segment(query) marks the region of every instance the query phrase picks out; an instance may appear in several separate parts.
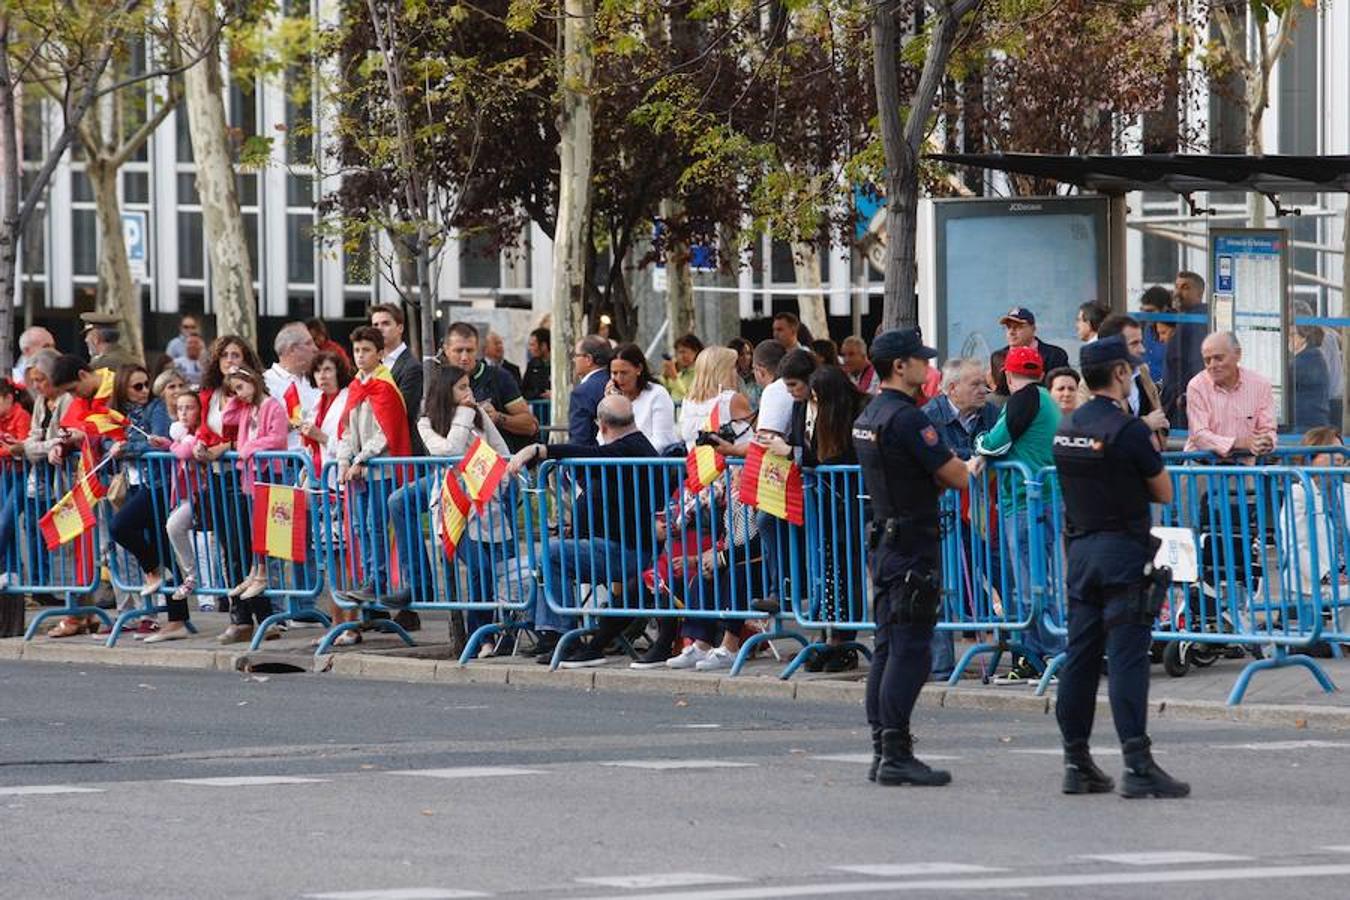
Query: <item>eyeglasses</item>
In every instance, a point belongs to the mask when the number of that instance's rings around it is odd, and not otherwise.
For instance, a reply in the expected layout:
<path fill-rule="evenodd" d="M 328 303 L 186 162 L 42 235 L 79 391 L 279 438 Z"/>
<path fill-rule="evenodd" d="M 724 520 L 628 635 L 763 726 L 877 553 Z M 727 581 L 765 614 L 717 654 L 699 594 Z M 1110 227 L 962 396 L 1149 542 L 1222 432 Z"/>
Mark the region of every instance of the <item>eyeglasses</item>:
<path fill-rule="evenodd" d="M 149 387 L 148 382 L 137 382 L 129 384 L 129 389 L 139 391 L 148 390 Z"/>

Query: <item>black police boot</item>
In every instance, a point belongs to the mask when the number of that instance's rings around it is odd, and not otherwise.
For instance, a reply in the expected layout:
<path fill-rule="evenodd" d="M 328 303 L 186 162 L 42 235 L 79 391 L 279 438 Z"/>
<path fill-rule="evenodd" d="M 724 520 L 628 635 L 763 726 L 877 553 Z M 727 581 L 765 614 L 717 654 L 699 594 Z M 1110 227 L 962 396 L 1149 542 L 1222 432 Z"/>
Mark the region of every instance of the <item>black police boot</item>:
<path fill-rule="evenodd" d="M 884 729 L 881 734 L 882 756 L 877 772 L 876 783 L 888 786 L 911 784 L 923 786 L 940 786 L 948 784 L 952 776 L 946 771 L 933 769 L 914 757 L 912 750 L 912 735 L 897 729 Z"/>
<path fill-rule="evenodd" d="M 882 738 L 883 730 L 877 726 L 873 726 L 871 729 L 873 752 L 873 757 L 867 773 L 867 777 L 870 782 L 875 782 L 882 759 Z"/>
<path fill-rule="evenodd" d="M 1127 798 L 1141 798 L 1145 797 L 1174 798 L 1187 797 L 1190 792 L 1189 784 L 1175 780 L 1157 765 L 1151 754 L 1151 742 L 1147 735 L 1127 740 L 1122 746 L 1125 766 L 1121 795 Z"/>
<path fill-rule="evenodd" d="M 1109 793 L 1114 789 L 1114 781 L 1097 767 L 1091 756 L 1087 742 L 1065 743 L 1063 794 L 1082 794 Z"/>

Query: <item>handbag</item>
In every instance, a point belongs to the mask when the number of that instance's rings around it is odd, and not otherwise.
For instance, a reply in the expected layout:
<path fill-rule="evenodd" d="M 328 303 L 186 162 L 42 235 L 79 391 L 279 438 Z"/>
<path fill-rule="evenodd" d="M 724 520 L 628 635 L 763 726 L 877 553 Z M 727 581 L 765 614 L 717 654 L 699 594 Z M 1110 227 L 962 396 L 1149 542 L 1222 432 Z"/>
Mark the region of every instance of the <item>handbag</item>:
<path fill-rule="evenodd" d="M 127 476 L 125 472 L 118 472 L 113 476 L 108 485 L 105 497 L 115 510 L 120 510 L 126 500 L 129 487 Z"/>

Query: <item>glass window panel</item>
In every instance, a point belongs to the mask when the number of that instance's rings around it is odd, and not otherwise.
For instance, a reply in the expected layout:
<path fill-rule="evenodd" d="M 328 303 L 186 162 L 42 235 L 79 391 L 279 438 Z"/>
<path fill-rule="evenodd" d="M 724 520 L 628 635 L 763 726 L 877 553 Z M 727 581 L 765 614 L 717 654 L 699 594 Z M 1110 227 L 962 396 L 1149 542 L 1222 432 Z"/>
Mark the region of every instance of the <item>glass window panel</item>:
<path fill-rule="evenodd" d="M 307 284 L 315 282 L 315 245 L 313 235 L 313 220 L 311 215 L 292 214 L 287 216 L 287 264 L 288 280 L 294 283 Z"/>
<path fill-rule="evenodd" d="M 501 284 L 501 270 L 499 254 L 491 249 L 491 239 L 486 236 L 476 235 L 461 240 L 461 286 L 468 288 L 499 288 Z"/>
<path fill-rule="evenodd" d="M 178 222 L 178 258 L 179 276 L 186 278 L 200 279 L 205 277 L 203 224 L 201 213 L 180 211 L 177 216 Z"/>
<path fill-rule="evenodd" d="M 148 172 L 125 172 L 123 188 L 124 192 L 124 201 L 128 203 L 150 203 L 150 184 Z"/>
<path fill-rule="evenodd" d="M 312 292 L 291 292 L 288 296 L 288 317 L 292 319 L 304 319 L 314 316 L 315 298 Z"/>
<path fill-rule="evenodd" d="M 1142 258 L 1143 280 L 1146 285 L 1160 284 L 1170 287 L 1174 282 L 1179 265 L 1178 256 L 1178 244 L 1164 237 L 1145 233 L 1142 237 Z"/>
<path fill-rule="evenodd" d="M 240 206 L 256 206 L 258 201 L 257 192 L 258 178 L 256 174 L 236 174 L 236 187 Z"/>
<path fill-rule="evenodd" d="M 40 103 L 29 103 L 24 106 L 23 112 L 22 135 L 23 157 L 28 160 L 39 161 L 43 158 L 44 144 L 42 108 Z"/>
<path fill-rule="evenodd" d="M 83 171 L 72 170 L 71 175 L 72 196 L 73 202 L 94 202 L 94 197 L 91 181 Z"/>
<path fill-rule="evenodd" d="M 230 121 L 232 126 L 239 129 L 244 136 L 257 136 L 257 115 L 255 94 L 251 91 L 245 91 L 237 83 L 230 86 Z"/>
<path fill-rule="evenodd" d="M 259 274 L 258 237 L 258 214 L 246 212 L 242 214 L 248 248 L 251 272 L 256 280 Z"/>
<path fill-rule="evenodd" d="M 23 273 L 30 275 L 39 275 L 45 273 L 45 233 L 46 229 L 45 210 L 37 212 L 32 218 L 22 241 L 22 258 L 21 262 Z"/>
<path fill-rule="evenodd" d="M 306 175 L 288 175 L 286 180 L 287 184 L 287 206 L 309 207 L 313 205 L 313 179 Z"/>
<path fill-rule="evenodd" d="M 784 241 L 773 240 L 771 264 L 771 278 L 774 283 L 795 283 L 795 272 L 790 244 Z"/>
<path fill-rule="evenodd" d="M 190 136 L 186 103 L 180 103 L 174 116 L 175 122 L 177 154 L 177 159 L 182 162 L 194 162 Z"/>
<path fill-rule="evenodd" d="M 73 210 L 72 215 L 72 257 L 74 274 L 89 276 L 97 274 L 98 253 L 97 226 L 96 214 L 90 210 Z"/>
<path fill-rule="evenodd" d="M 177 177 L 177 191 L 179 204 L 188 205 L 195 205 L 200 203 L 200 198 L 197 190 L 195 173 L 179 173 Z"/>

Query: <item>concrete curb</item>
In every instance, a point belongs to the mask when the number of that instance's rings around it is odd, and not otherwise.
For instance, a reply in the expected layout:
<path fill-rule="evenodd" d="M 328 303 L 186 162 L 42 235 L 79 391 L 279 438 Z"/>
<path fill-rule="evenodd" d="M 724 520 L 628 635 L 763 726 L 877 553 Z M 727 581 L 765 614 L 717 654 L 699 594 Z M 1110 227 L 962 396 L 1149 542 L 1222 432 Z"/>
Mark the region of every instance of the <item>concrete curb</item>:
<path fill-rule="evenodd" d="M 349 652 L 318 657 L 302 652 L 144 647 L 107 648 L 98 644 L 12 640 L 0 641 L 0 659 L 80 665 L 123 666 L 242 672 L 271 663 L 292 666 L 317 674 L 417 683 L 486 684 L 592 691 L 681 695 L 708 695 L 862 705 L 865 686 L 862 681 L 811 677 L 785 681 L 773 676 L 747 675 L 736 677 L 636 671 L 614 667 L 553 671 L 533 663 L 478 663 L 463 667 L 455 660 L 396 656 L 379 652 Z M 1150 717 L 1167 719 L 1248 723 L 1317 730 L 1350 730 L 1350 707 L 1252 703 L 1234 707 L 1214 701 L 1172 699 L 1154 696 Z M 945 708 L 1053 715 L 1054 696 L 1037 697 L 1025 688 L 950 687 L 936 683 L 925 686 L 917 702 L 924 708 Z M 1098 698 L 1099 714 L 1110 716 L 1107 699 Z"/>

